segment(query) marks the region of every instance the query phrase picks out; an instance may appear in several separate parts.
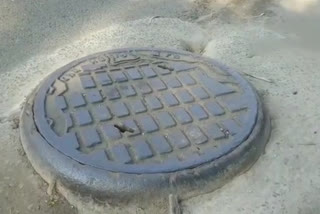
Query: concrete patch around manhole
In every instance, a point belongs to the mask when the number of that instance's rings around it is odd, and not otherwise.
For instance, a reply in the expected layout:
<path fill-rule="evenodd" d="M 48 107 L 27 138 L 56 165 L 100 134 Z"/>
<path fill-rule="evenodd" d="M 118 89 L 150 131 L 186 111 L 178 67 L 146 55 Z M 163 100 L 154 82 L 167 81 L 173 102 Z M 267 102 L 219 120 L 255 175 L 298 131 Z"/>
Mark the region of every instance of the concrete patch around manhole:
<path fill-rule="evenodd" d="M 72 62 L 48 76 L 29 97 L 21 116 L 21 135 L 22 143 L 33 166 L 45 180 L 58 179 L 62 185 L 76 192 L 116 203 L 131 201 L 142 203 L 152 199 L 157 200 L 167 199 L 170 194 L 185 198 L 216 189 L 233 176 L 247 168 L 257 159 L 264 147 L 270 132 L 270 122 L 257 95 L 251 85 L 237 73 L 213 60 L 185 52 L 160 49 L 120 49 L 91 55 Z"/>

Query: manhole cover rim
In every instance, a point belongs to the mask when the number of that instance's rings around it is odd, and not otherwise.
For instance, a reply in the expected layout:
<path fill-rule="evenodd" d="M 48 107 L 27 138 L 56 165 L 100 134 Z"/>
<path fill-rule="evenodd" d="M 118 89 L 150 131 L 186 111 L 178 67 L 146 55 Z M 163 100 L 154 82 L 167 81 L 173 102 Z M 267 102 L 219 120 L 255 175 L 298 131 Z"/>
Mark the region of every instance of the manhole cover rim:
<path fill-rule="evenodd" d="M 94 58 L 102 54 L 112 54 L 125 51 L 127 52 L 131 50 L 136 51 L 162 51 L 176 53 L 178 54 L 191 56 L 198 60 L 211 64 L 228 73 L 235 77 L 236 79 L 246 92 L 254 96 L 254 98 L 258 103 L 258 96 L 256 96 L 255 92 L 252 86 L 240 75 L 236 72 L 227 68 L 216 61 L 211 59 L 187 52 L 171 50 L 164 49 L 146 48 L 139 48 L 137 49 L 131 48 L 127 49 L 119 49 L 97 53 L 81 58 L 66 65 L 62 67 L 50 75 L 42 82 L 35 99 L 35 105 L 34 111 L 38 112 L 42 110 L 37 107 L 40 107 L 39 102 L 42 102 L 47 90 L 48 86 L 52 84 L 54 81 L 71 68 L 81 63 L 86 60 Z M 157 164 L 153 165 L 149 164 L 145 166 L 136 166 L 133 168 L 126 168 L 124 169 L 122 164 L 115 163 L 111 165 L 109 164 L 107 167 L 103 166 L 92 165 L 87 163 L 84 163 L 80 160 L 75 159 L 69 155 L 58 149 L 54 143 L 50 142 L 45 138 L 47 142 L 59 151 L 76 161 L 89 166 L 97 168 L 116 172 L 135 173 L 144 173 L 146 174 L 151 173 L 172 172 L 197 167 L 198 165 L 207 163 L 215 160 L 210 153 L 206 157 L 202 156 L 198 163 L 194 163 L 191 165 L 187 163 L 184 165 L 180 164 L 169 168 Z M 239 142 L 233 149 L 226 153 L 221 156 L 224 156 L 231 152 L 239 146 L 243 142 Z M 42 134 L 43 127 L 41 126 L 37 126 Z M 36 117 L 35 122 L 37 125 L 38 119 L 40 118 Z M 255 127 L 256 119 L 255 117 L 253 128 Z M 257 117 L 257 115 L 254 111 L 254 116 Z M 257 109 L 253 109 L 258 111 L 258 104 Z M 122 169 L 119 170 L 120 165 Z M 248 134 L 249 137 L 251 133 Z"/>

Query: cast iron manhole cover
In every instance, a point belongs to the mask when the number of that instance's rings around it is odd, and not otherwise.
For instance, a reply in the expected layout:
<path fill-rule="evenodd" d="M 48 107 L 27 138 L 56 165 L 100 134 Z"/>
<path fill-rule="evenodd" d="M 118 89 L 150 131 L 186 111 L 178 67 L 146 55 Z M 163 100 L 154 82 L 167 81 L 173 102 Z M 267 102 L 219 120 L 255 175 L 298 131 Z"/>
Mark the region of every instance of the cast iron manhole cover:
<path fill-rule="evenodd" d="M 73 62 L 58 70 L 45 79 L 30 98 L 22 116 L 22 133 L 23 143 L 32 147 L 29 159 L 38 159 L 30 156 L 39 156 L 39 160 L 45 159 L 56 173 L 71 180 L 78 179 L 79 174 L 66 174 L 69 162 L 87 167 L 92 171 L 97 170 L 112 173 L 122 173 L 127 176 L 131 174 L 138 175 L 162 174 L 169 177 L 171 173 L 192 169 L 197 170 L 211 162 L 213 168 L 220 164 L 239 162 L 242 156 L 237 154 L 245 153 L 254 147 L 259 148 L 263 145 L 268 131 L 263 131 L 264 117 L 260 101 L 251 86 L 239 74 L 224 67 L 214 61 L 198 56 L 183 52 L 153 49 L 124 49 L 95 54 Z M 83 176 L 91 177 L 83 172 Z M 36 134 L 38 139 L 32 139 Z M 162 183 L 166 181 L 159 177 Z M 32 124 L 36 128 L 31 130 Z M 255 149 L 258 154 L 260 149 Z M 60 165 L 54 163 L 58 161 Z"/>

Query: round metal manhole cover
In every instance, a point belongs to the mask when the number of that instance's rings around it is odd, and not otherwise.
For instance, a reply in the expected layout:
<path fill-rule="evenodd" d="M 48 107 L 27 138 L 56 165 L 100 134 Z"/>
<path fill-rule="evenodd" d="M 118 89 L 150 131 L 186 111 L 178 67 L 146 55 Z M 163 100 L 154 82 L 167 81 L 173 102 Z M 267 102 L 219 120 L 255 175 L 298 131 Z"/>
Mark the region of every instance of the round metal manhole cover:
<path fill-rule="evenodd" d="M 244 170 L 256 160 L 262 152 L 270 133 L 270 122 L 255 91 L 249 83 L 236 72 L 211 59 L 185 52 L 156 49 L 121 49 L 94 54 L 72 62 L 48 76 L 28 98 L 21 116 L 20 129 L 22 144 L 34 168 L 49 182 L 58 178 L 62 185 L 76 192 L 105 199 L 146 202 L 153 197 L 161 200 L 171 194 L 187 197 L 213 190 L 219 187 L 230 177 Z"/>
<path fill-rule="evenodd" d="M 83 164 L 115 172 L 138 173 L 150 173 L 169 172 L 192 168 L 224 156 L 232 151 L 248 138 L 257 122 L 258 106 L 257 97 L 249 84 L 236 73 L 219 68 L 206 59 L 183 53 L 161 50 L 139 50 L 133 49 L 110 52 L 104 52 L 78 60 L 62 68 L 48 77 L 40 86 L 34 98 L 34 118 L 37 129 L 43 138 L 53 147 L 65 155 Z"/>

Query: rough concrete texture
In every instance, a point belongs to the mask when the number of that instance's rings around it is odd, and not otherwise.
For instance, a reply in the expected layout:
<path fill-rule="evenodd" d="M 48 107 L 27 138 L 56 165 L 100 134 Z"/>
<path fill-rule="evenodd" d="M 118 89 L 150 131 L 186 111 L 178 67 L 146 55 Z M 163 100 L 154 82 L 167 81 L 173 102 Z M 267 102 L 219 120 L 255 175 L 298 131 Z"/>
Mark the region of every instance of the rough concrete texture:
<path fill-rule="evenodd" d="M 0 116 L 7 114 L 8 111 L 13 111 L 12 107 L 21 102 L 21 98 L 26 97 L 39 82 L 44 77 L 58 68 L 78 58 L 97 52 L 115 48 L 132 47 L 163 47 L 180 49 L 184 49 L 184 41 L 196 36 L 200 38 L 204 37 L 205 31 L 198 26 L 178 19 L 159 18 L 153 19 L 149 18 L 140 20 L 111 25 L 104 29 L 87 35 L 82 38 L 57 49 L 50 54 L 43 54 L 32 57 L 24 63 L 19 65 L 11 71 L 0 73 L 0 77 L 2 82 L 0 87 L 3 87 L 3 93 L 0 94 Z M 161 36 L 158 35 L 161 31 Z"/>
<path fill-rule="evenodd" d="M 320 161 L 319 154 L 320 130 L 319 119 L 320 64 L 319 25 L 319 2 L 315 0 L 283 0 L 276 4 L 269 1 L 253 0 L 242 1 L 232 0 L 201 1 L 181 0 L 169 1 L 165 0 L 153 1 L 68 1 L 13 1 L 1 0 L 0 13 L 0 60 L 1 64 L 0 79 L 0 113 L 1 117 L 0 154 L 0 213 L 100 213 L 108 207 L 94 203 L 90 200 L 80 201 L 71 193 L 64 191 L 65 195 L 70 194 L 70 202 L 80 209 L 77 210 L 58 194 L 46 195 L 46 185 L 33 170 L 28 162 L 20 145 L 16 115 L 25 96 L 38 84 L 41 79 L 59 67 L 75 59 L 98 51 L 127 46 L 144 46 L 167 47 L 195 51 L 214 58 L 244 73 L 258 90 L 272 117 L 273 131 L 265 153 L 251 169 L 237 177 L 220 189 L 212 193 L 181 201 L 183 213 L 243 213 L 250 214 L 256 213 L 267 214 L 271 213 L 310 214 L 320 213 L 320 178 Z M 124 210 L 115 209 L 111 212 L 126 213 L 145 213 L 142 209 L 129 207 Z"/>

